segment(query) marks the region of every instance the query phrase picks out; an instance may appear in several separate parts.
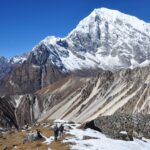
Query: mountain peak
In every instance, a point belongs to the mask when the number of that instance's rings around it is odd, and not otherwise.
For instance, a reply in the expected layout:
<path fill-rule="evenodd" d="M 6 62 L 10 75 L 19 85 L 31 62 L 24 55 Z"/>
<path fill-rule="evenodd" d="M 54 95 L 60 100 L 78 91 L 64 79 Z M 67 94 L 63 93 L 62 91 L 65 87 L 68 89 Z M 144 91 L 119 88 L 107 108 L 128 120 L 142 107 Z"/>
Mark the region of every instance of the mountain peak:
<path fill-rule="evenodd" d="M 115 22 L 116 20 L 120 20 L 125 24 L 129 24 L 134 28 L 149 35 L 150 33 L 150 23 L 146 23 L 146 22 L 134 16 L 132 16 L 128 14 L 123 13 L 117 10 L 114 10 L 102 7 L 103 8 L 98 8 L 94 9 L 92 13 L 88 16 L 99 16 L 100 18 L 105 20 L 109 22 Z"/>
<path fill-rule="evenodd" d="M 43 41 L 42 39 L 42 43 L 46 44 L 47 45 L 51 44 L 55 44 L 58 39 L 58 37 L 52 36 L 47 36 Z"/>
<path fill-rule="evenodd" d="M 105 8 L 101 7 L 103 8 L 97 8 L 92 11 L 91 14 L 82 20 L 81 20 L 77 26 L 69 35 L 76 30 L 77 31 L 85 32 L 89 31 L 89 26 L 93 26 L 90 24 L 98 23 L 99 25 L 103 22 L 108 24 L 110 25 L 114 24 L 112 25 L 121 24 L 119 25 L 123 27 L 127 26 L 131 26 L 130 27 L 135 29 L 147 35 L 150 35 L 150 23 L 147 23 L 142 20 L 138 19 L 137 17 L 126 14 L 121 12 L 117 10 L 107 9 L 109 8 Z"/>
<path fill-rule="evenodd" d="M 102 7 L 100 8 L 96 8 L 92 11 L 94 12 L 97 13 L 109 13 L 112 12 L 110 13 L 114 12 L 118 12 L 120 11 L 111 9 L 103 7 Z"/>
<path fill-rule="evenodd" d="M 121 12 L 117 10 L 113 10 L 106 8 L 97 8 L 92 11 L 91 14 L 79 22 L 75 29 L 70 32 L 67 37 L 63 38 L 59 38 L 54 36 L 49 36 L 39 43 L 34 49 L 36 57 L 40 60 L 41 54 L 45 52 L 43 50 L 47 49 L 49 53 L 48 57 L 54 65 L 63 70 L 70 70 L 68 71 L 76 70 L 80 70 L 83 68 L 100 68 L 108 70 L 114 70 L 124 68 L 134 68 L 134 66 L 140 66 L 141 63 L 149 62 L 149 44 L 150 38 L 149 40 L 150 30 L 150 24 L 146 23 L 143 21 L 133 16 L 128 15 Z"/>

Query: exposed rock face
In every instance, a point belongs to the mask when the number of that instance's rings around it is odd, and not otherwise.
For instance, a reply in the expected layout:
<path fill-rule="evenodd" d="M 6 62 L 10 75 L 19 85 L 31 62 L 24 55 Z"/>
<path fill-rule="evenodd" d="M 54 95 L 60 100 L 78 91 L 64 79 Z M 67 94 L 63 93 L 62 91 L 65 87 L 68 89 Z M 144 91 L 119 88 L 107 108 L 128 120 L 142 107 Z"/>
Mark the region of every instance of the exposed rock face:
<path fill-rule="evenodd" d="M 4 98 L 0 98 L 0 125 L 4 127 L 10 128 L 12 126 L 16 126 L 14 127 L 18 128 L 18 126 L 15 114 L 15 109 L 11 102 L 10 97 L 6 97 Z"/>
<path fill-rule="evenodd" d="M 0 88 L 0 93 L 9 95 L 20 94 L 32 93 L 48 85 L 53 83 L 62 78 L 66 76 L 66 74 L 64 74 L 57 68 L 51 64 L 51 62 L 46 58 L 50 55 L 49 54 L 45 52 L 43 56 L 37 55 L 40 57 L 37 59 L 35 59 L 35 56 L 31 53 L 28 60 L 14 69 L 9 75 L 5 77 L 5 79 L 1 81 Z"/>
<path fill-rule="evenodd" d="M 19 128 L 27 124 L 31 124 L 36 121 L 39 117 L 41 113 L 43 110 L 41 103 L 42 103 L 42 99 L 36 95 L 29 95 L 25 94 L 27 95 L 14 96 L 6 97 L 1 98 L 0 101 L 0 125 L 4 127 L 9 127 L 7 128 L 14 126 L 17 128 Z"/>
<path fill-rule="evenodd" d="M 47 116 L 42 115 L 43 119 L 49 116 L 50 119 L 60 118 L 68 120 L 72 120 L 76 122 L 82 122 L 86 121 L 91 120 L 99 116 L 110 115 L 114 114 L 116 112 L 131 114 L 141 113 L 144 114 L 149 114 L 149 107 L 148 109 L 149 103 L 149 84 L 150 80 L 149 73 L 149 67 L 145 68 L 140 68 L 132 70 L 120 71 L 116 73 L 113 73 L 109 71 L 104 71 L 96 78 L 90 78 L 86 81 L 82 87 L 72 93 L 67 97 L 61 100 L 59 104 L 55 103 L 55 106 L 50 109 L 50 107 Z M 57 90 L 52 92 L 49 96 L 50 99 L 53 99 L 52 95 L 58 95 L 59 91 L 59 87 Z M 65 83 L 64 85 L 66 88 L 67 86 Z M 67 87 L 65 91 L 69 90 Z"/>
<path fill-rule="evenodd" d="M 140 113 L 143 114 L 150 114 L 149 101 L 149 88 L 150 78 L 149 73 L 150 71 L 148 67 L 143 68 L 139 68 L 132 70 L 127 70 L 119 71 L 115 73 L 108 71 L 101 71 L 97 77 L 91 77 L 69 76 L 58 81 L 38 91 L 32 96 L 28 96 L 24 95 L 21 99 L 21 103 L 19 103 L 17 108 L 14 109 L 17 114 L 17 118 L 18 124 L 22 126 L 27 123 L 30 123 L 36 120 L 40 121 L 46 119 L 57 119 L 57 118 L 79 122 L 86 122 L 94 119 L 99 116 L 103 116 L 110 115 L 117 113 L 136 114 Z M 16 101 L 15 95 L 14 97 L 6 100 L 10 101 L 13 99 L 13 101 Z M 39 108 L 33 107 L 35 104 L 37 107 L 37 103 Z M 26 111 L 28 115 L 28 118 L 26 118 Z M 39 114 L 36 117 L 32 117 L 36 115 L 35 114 Z M 5 105 L 3 105 L 3 109 L 5 109 Z M 31 112 L 35 112 L 33 116 Z"/>
<path fill-rule="evenodd" d="M 1 125 L 6 127 L 7 123 L 10 126 L 21 127 L 25 125 L 26 124 L 30 124 L 41 118 L 42 115 L 49 115 L 48 113 L 55 105 L 60 103 L 71 95 L 73 99 L 73 97 L 77 91 L 80 91 L 82 86 L 90 79 L 87 78 L 83 79 L 85 78 L 75 77 L 71 76 L 63 79 L 53 84 L 46 87 L 39 91 L 34 94 L 30 94 L 20 95 L 9 96 L 1 98 L 1 108 L 2 106 L 1 112 L 1 116 L 0 114 L 1 122 L 0 120 Z M 7 112 L 8 108 L 10 111 Z M 75 93 L 73 92 L 76 91 Z"/>
<path fill-rule="evenodd" d="M 132 139 L 132 137 L 142 138 L 140 137 L 150 138 L 150 133 L 149 135 L 150 127 L 150 115 L 145 115 L 139 114 L 135 115 L 127 114 L 115 114 L 115 115 L 99 117 L 95 119 L 92 121 L 91 122 L 94 122 L 93 126 L 90 126 L 90 121 L 89 123 L 87 123 L 86 127 L 90 127 L 93 128 L 97 127 L 102 132 L 107 135 L 113 138 L 122 139 L 123 137 L 121 133 L 122 132 L 127 132 L 127 134 L 129 137 L 128 141 Z M 127 138 L 126 139 L 127 141 Z"/>

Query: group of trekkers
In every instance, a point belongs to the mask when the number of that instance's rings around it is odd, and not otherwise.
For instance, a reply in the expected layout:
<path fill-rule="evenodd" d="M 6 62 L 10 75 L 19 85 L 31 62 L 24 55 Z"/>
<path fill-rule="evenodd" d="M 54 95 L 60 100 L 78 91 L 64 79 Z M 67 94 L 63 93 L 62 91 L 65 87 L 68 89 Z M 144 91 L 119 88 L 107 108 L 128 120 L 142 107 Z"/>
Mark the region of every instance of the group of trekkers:
<path fill-rule="evenodd" d="M 55 124 L 54 129 L 54 137 L 56 142 L 58 138 L 59 137 L 57 136 L 62 137 L 64 129 L 64 128 L 63 124 L 58 125 L 60 124 Z"/>
<path fill-rule="evenodd" d="M 31 132 L 33 133 L 28 133 L 26 137 L 23 141 L 23 145 L 24 144 L 29 141 L 31 141 L 40 140 L 44 138 L 40 130 L 39 131 L 37 128 L 36 133 Z M 54 140 L 57 141 L 58 137 L 62 138 L 63 134 L 64 128 L 63 124 L 55 124 L 53 129 L 54 133 Z"/>
<path fill-rule="evenodd" d="M 64 128 L 63 124 L 55 124 L 54 127 L 53 132 L 54 130 L 54 138 L 56 142 L 58 138 L 58 137 L 62 138 L 64 130 Z M 39 139 L 43 138 L 40 131 L 38 129 L 37 131 L 37 138 Z"/>

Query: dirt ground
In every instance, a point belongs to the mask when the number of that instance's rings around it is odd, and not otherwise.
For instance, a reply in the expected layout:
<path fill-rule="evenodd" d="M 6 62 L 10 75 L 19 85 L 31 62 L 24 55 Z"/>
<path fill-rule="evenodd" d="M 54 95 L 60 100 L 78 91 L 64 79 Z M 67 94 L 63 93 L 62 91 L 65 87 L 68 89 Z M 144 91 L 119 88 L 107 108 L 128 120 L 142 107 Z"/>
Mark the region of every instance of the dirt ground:
<path fill-rule="evenodd" d="M 24 132 L 20 131 L 21 132 L 16 131 L 15 132 L 11 132 L 6 135 L 3 135 L 3 137 L 0 137 L 0 150 L 48 150 L 48 148 L 51 148 L 53 150 L 69 150 L 69 146 L 64 144 L 65 143 L 62 143 L 63 138 L 65 138 L 65 135 L 61 140 L 60 138 L 57 142 L 53 142 L 49 145 L 47 145 L 41 142 L 45 141 L 44 140 L 39 141 L 35 141 L 29 142 L 25 144 L 23 144 L 23 139 L 24 139 L 27 132 L 28 131 L 22 131 Z M 53 132 L 50 128 L 46 127 L 48 128 L 42 128 L 44 127 L 40 126 L 36 128 L 32 128 L 30 131 L 34 131 L 34 133 L 36 129 L 39 129 L 42 133 L 44 135 L 47 137 L 53 136 Z"/>

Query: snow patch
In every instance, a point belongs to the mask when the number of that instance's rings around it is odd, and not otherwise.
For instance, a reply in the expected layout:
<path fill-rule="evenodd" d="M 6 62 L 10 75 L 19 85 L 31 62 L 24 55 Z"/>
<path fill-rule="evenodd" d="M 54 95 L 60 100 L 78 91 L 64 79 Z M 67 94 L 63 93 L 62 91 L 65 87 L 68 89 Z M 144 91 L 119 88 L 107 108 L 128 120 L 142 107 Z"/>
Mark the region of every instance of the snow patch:
<path fill-rule="evenodd" d="M 71 147 L 72 150 L 107 150 L 142 150 L 146 150 L 150 149 L 150 140 L 147 140 L 147 139 L 143 141 L 142 140 L 134 139 L 134 141 L 127 141 L 117 140 L 111 139 L 107 137 L 101 133 L 91 129 L 82 130 L 80 129 L 72 129 L 74 130 L 70 130 L 68 133 L 76 137 L 71 137 L 67 138 L 62 142 L 67 143 L 75 143 Z M 84 138 L 85 136 L 91 138 L 84 140 Z"/>
<path fill-rule="evenodd" d="M 49 138 L 48 138 L 43 135 L 42 135 L 45 140 L 43 143 L 49 145 L 54 141 L 54 137 L 52 136 Z"/>
<path fill-rule="evenodd" d="M 135 141 L 129 141 L 117 140 L 106 137 L 105 135 L 97 131 L 90 129 L 83 130 L 81 129 L 77 129 L 78 124 L 74 129 L 74 125 L 76 124 L 70 124 L 71 128 L 67 129 L 68 130 L 64 133 L 66 134 L 73 135 L 66 137 L 63 141 L 63 143 L 68 144 L 72 143 L 70 146 L 71 150 L 136 150 L 149 150 L 150 148 L 150 140 L 143 138 L 142 140 L 136 139 L 133 140 Z M 48 145 L 52 143 L 54 141 L 54 137 L 53 136 L 49 138 L 48 138 L 43 135 L 42 135 L 45 139 L 44 143 Z M 54 121 L 54 125 L 56 123 L 63 123 L 64 127 L 67 127 L 68 124 L 67 121 L 61 120 L 59 119 Z M 126 134 L 126 131 L 122 131 L 119 133 Z"/>
<path fill-rule="evenodd" d="M 119 132 L 122 134 L 127 135 L 127 133 L 128 132 L 124 131 Z"/>

